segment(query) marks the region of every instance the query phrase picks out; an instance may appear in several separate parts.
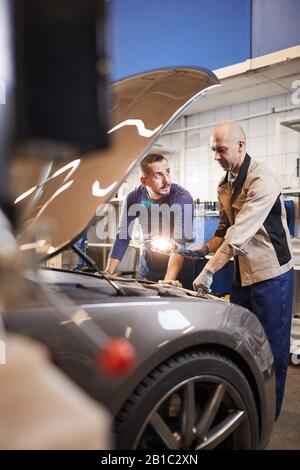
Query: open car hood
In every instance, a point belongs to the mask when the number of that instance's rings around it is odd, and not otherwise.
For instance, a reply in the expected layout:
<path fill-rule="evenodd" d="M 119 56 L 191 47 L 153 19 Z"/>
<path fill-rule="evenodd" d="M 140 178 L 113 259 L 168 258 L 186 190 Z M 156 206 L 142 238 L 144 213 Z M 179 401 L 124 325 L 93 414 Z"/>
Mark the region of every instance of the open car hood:
<path fill-rule="evenodd" d="M 15 193 L 15 203 L 21 218 L 21 229 L 19 235 L 20 246 L 24 249 L 31 246 L 29 242 L 34 238 L 42 251 L 45 257 L 50 257 L 60 252 L 79 238 L 94 218 L 98 207 L 111 199 L 134 166 L 144 157 L 160 134 L 205 90 L 220 83 L 215 75 L 208 70 L 198 67 L 176 67 L 156 70 L 129 77 L 112 85 L 112 125 L 109 132 L 112 138 L 110 147 L 103 151 L 91 153 L 88 157 L 75 156 L 73 161 L 56 163 L 26 159 L 16 161 L 13 171 L 13 185 Z M 46 231 L 43 227 L 49 227 L 47 238 L 45 235 Z M 28 238 L 28 233 L 36 236 Z"/>

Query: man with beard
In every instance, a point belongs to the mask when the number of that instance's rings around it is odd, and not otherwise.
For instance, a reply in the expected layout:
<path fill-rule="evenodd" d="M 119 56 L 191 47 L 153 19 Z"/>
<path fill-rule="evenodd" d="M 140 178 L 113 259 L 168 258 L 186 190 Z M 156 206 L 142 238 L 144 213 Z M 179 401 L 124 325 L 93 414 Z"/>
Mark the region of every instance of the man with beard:
<path fill-rule="evenodd" d="M 116 240 L 112 248 L 105 270 L 109 273 L 113 274 L 124 255 L 131 239 L 134 221 L 138 218 L 143 233 L 144 247 L 141 258 L 140 277 L 155 281 L 162 280 L 166 282 L 178 279 L 185 287 L 191 287 L 192 279 L 191 261 L 185 260 L 182 254 L 174 253 L 169 257 L 151 249 L 151 241 L 159 237 L 170 238 L 182 245 L 192 239 L 193 199 L 189 192 L 177 184 L 171 182 L 170 168 L 168 161 L 164 156 L 157 154 L 149 154 L 142 161 L 140 165 L 141 171 L 141 185 L 129 193 L 124 203 Z"/>

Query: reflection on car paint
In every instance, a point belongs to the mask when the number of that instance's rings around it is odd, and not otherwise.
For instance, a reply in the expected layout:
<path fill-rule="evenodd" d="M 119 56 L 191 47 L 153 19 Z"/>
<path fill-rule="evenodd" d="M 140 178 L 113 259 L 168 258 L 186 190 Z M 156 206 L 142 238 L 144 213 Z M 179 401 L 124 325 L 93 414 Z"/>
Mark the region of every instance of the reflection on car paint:
<path fill-rule="evenodd" d="M 143 301 L 131 302 L 126 302 L 125 300 L 122 302 L 103 303 L 101 304 L 85 304 L 81 306 L 84 308 L 90 308 L 94 309 L 112 307 L 122 307 L 124 308 L 132 306 L 146 306 L 146 305 L 150 306 L 163 305 L 170 304 L 170 302 L 166 301 L 149 301 L 141 302 Z"/>
<path fill-rule="evenodd" d="M 148 138 L 153 136 L 157 132 L 161 129 L 162 125 L 163 124 L 161 124 L 151 131 L 151 130 L 146 128 L 144 122 L 140 119 L 127 119 L 119 124 L 112 128 L 108 133 L 111 133 L 123 127 L 128 126 L 136 126 L 138 132 L 140 136 Z"/>
<path fill-rule="evenodd" d="M 160 324 L 164 329 L 169 330 L 182 330 L 190 326 L 191 324 L 181 312 L 177 310 L 173 309 L 168 309 L 166 310 L 160 310 L 158 313 L 158 320 Z"/>
<path fill-rule="evenodd" d="M 105 188 L 101 188 L 98 180 L 97 180 L 93 183 L 92 188 L 92 195 L 96 197 L 102 197 L 112 191 L 117 184 L 117 181 L 113 182 L 112 184 Z"/>
<path fill-rule="evenodd" d="M 44 185 L 48 182 L 54 179 L 70 169 L 70 170 L 62 182 L 66 182 L 76 170 L 78 167 L 81 161 L 81 159 L 75 159 L 58 170 L 52 175 L 50 177 L 42 178 L 42 180 L 38 185 L 34 186 L 23 193 L 15 199 L 14 204 L 16 204 L 24 199 L 34 192 L 35 190 L 43 188 Z M 47 171 L 49 168 L 49 173 L 50 173 L 52 166 L 53 161 L 52 163 L 51 161 L 51 166 L 47 165 Z"/>

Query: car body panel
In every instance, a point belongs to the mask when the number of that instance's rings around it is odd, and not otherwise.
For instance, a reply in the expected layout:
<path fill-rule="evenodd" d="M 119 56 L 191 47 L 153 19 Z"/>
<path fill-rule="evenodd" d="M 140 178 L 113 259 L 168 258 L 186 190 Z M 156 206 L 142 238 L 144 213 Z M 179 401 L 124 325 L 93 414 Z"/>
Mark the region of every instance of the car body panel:
<path fill-rule="evenodd" d="M 86 314 L 84 321 L 78 325 L 58 316 L 53 309 L 38 307 L 12 311 L 6 316 L 5 321 L 8 330 L 21 332 L 37 338 L 48 346 L 54 362 L 92 396 L 103 403 L 115 416 L 128 397 L 150 372 L 163 362 L 179 352 L 193 348 L 208 348 L 227 353 L 248 375 L 261 414 L 262 432 L 261 437 L 263 447 L 268 440 L 274 417 L 275 390 L 273 357 L 262 326 L 254 315 L 244 308 L 223 301 L 197 298 L 186 295 L 182 297 L 172 296 L 172 291 L 168 296 L 159 295 L 158 291 L 141 286 L 137 281 L 130 284 L 130 297 L 115 297 L 113 288 L 103 280 L 96 276 L 50 270 L 44 270 L 43 281 L 49 286 L 69 295 Z M 96 331 L 98 325 L 110 337 L 127 337 L 136 350 L 137 360 L 135 368 L 127 375 L 115 378 L 106 375 L 96 366 L 95 357 L 98 349 L 87 341 L 84 334 L 90 328 Z M 83 290 L 83 299 L 77 296 L 72 289 Z M 129 284 L 126 280 L 119 280 L 117 284 L 124 288 Z M 103 298 L 103 289 L 107 295 Z M 91 295 L 91 301 L 87 300 Z"/>

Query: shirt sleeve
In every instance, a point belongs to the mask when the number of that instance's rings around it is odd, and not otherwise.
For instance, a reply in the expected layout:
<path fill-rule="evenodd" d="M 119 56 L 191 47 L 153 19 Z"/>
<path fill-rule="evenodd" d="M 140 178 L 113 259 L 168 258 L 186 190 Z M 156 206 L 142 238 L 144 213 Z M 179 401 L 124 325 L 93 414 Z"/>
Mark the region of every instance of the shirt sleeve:
<path fill-rule="evenodd" d="M 267 173 L 263 173 L 252 180 L 247 191 L 247 194 L 242 206 L 236 217 L 234 224 L 226 230 L 225 240 L 233 250 L 233 255 L 243 255 L 247 254 L 247 244 L 255 235 L 262 226 L 273 206 L 281 191 L 280 184 L 272 174 Z"/>
<path fill-rule="evenodd" d="M 128 215 L 130 208 L 136 201 L 133 193 L 130 193 L 126 198 L 123 205 L 119 224 L 115 242 L 114 243 L 109 256 L 118 260 L 121 261 L 129 245 L 132 236 L 133 226 L 134 221 L 138 214 L 132 215 Z"/>

